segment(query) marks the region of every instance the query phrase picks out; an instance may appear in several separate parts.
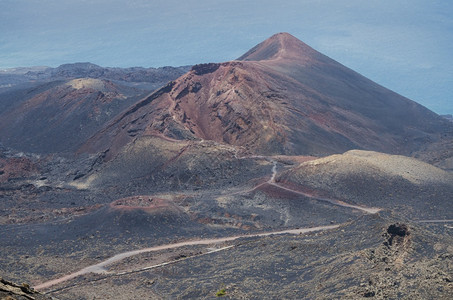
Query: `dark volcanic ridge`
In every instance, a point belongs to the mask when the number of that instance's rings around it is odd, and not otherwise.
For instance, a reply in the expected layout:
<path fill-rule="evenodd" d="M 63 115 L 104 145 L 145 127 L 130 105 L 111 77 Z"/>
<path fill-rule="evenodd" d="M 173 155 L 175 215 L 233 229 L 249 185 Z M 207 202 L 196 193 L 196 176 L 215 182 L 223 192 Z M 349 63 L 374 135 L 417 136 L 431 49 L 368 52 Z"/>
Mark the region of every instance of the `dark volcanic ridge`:
<path fill-rule="evenodd" d="M 104 68 L 88 63 L 76 63 L 61 66 L 57 68 L 45 68 L 5 71 L 0 74 L 0 141 L 5 146 L 21 151 L 45 154 L 50 153 L 63 153 L 72 154 L 77 149 L 92 135 L 102 129 L 106 123 L 116 116 L 122 111 L 161 86 L 185 73 L 191 67 L 140 68 Z"/>
<path fill-rule="evenodd" d="M 119 68 L 102 67 L 88 62 L 84 63 L 77 63 L 63 64 L 56 68 L 46 67 L 16 68 L 3 70 L 0 74 L 0 93 L 9 89 L 15 89 L 34 82 L 47 82 L 59 80 L 64 80 L 76 78 L 90 78 L 101 79 L 129 83 L 134 86 L 149 89 L 155 89 L 167 82 L 181 75 L 189 70 L 191 66 L 172 67 L 168 66 L 159 68 L 145 68 L 141 67 Z"/>
<path fill-rule="evenodd" d="M 90 136 L 102 128 L 102 126 L 114 116 L 138 100 L 146 93 L 130 87 L 117 84 L 110 81 L 90 78 L 80 78 L 67 81 L 55 82 L 41 86 L 37 89 L 30 90 L 28 94 L 18 101 L 14 101 L 9 107 L 0 113 L 0 141 L 13 148 L 28 152 L 43 153 L 54 153 L 71 152 L 78 148 Z M 2 101 L 10 100 L 6 97 Z"/>

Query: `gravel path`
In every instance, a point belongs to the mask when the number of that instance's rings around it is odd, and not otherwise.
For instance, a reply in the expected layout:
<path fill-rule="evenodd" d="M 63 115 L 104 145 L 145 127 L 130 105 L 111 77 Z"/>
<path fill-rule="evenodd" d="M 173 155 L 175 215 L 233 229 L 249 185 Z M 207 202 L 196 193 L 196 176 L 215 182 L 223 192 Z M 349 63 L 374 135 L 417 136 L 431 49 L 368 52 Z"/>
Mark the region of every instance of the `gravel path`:
<path fill-rule="evenodd" d="M 198 245 L 208 245 L 231 241 L 243 238 L 258 237 L 285 234 L 294 234 L 296 235 L 316 231 L 338 228 L 341 225 L 331 225 L 327 226 L 321 226 L 306 228 L 294 229 L 261 233 L 248 235 L 242 235 L 219 238 L 205 239 L 192 240 L 176 243 L 168 244 L 147 248 L 120 253 L 100 263 L 86 267 L 76 272 L 51 280 L 35 286 L 35 290 L 42 290 L 85 274 L 92 273 L 99 273 L 97 274 L 108 273 L 105 267 L 123 259 L 143 253 L 177 248 L 185 246 Z"/>

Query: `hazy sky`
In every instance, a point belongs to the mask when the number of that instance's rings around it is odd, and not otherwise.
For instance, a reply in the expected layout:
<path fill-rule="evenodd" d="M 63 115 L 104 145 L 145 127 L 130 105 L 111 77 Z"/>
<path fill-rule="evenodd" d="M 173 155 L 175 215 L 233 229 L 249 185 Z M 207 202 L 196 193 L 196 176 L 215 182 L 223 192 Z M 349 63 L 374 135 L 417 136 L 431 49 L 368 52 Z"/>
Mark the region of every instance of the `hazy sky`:
<path fill-rule="evenodd" d="M 73 62 L 90 62 L 103 66 L 135 66 L 156 67 L 168 65 L 176 66 L 208 62 L 220 62 L 237 58 L 256 44 L 278 32 L 288 32 L 321 52 L 381 84 L 428 107 L 438 113 L 453 113 L 453 1 L 419 0 L 278 0 L 243 1 L 235 0 L 147 0 L 0 0 L 0 68 L 42 65 L 53 66 Z"/>

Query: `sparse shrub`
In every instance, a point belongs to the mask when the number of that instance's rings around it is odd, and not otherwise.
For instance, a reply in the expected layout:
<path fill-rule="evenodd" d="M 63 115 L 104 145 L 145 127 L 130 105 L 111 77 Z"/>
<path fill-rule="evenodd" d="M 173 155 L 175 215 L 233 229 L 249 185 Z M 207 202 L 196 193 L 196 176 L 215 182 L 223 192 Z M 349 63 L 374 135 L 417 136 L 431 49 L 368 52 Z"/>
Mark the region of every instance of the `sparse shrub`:
<path fill-rule="evenodd" d="M 217 297 L 221 297 L 226 295 L 226 290 L 224 289 L 220 289 L 222 290 L 217 291 L 216 295 Z"/>

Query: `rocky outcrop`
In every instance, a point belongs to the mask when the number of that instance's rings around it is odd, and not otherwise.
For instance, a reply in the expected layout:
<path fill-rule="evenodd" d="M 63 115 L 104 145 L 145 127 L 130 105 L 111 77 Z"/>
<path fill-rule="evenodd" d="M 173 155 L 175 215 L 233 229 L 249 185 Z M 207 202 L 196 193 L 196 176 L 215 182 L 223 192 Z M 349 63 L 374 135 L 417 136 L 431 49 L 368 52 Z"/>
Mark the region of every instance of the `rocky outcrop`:
<path fill-rule="evenodd" d="M 197 75 L 202 75 L 214 72 L 215 71 L 220 67 L 220 64 L 216 63 L 208 63 L 206 64 L 202 64 L 194 65 L 191 70 Z"/>
<path fill-rule="evenodd" d="M 0 277 L 0 299 L 11 300 L 50 300 L 51 298 L 33 290 L 28 284 L 24 283 L 21 285 L 16 284 L 6 280 Z"/>

